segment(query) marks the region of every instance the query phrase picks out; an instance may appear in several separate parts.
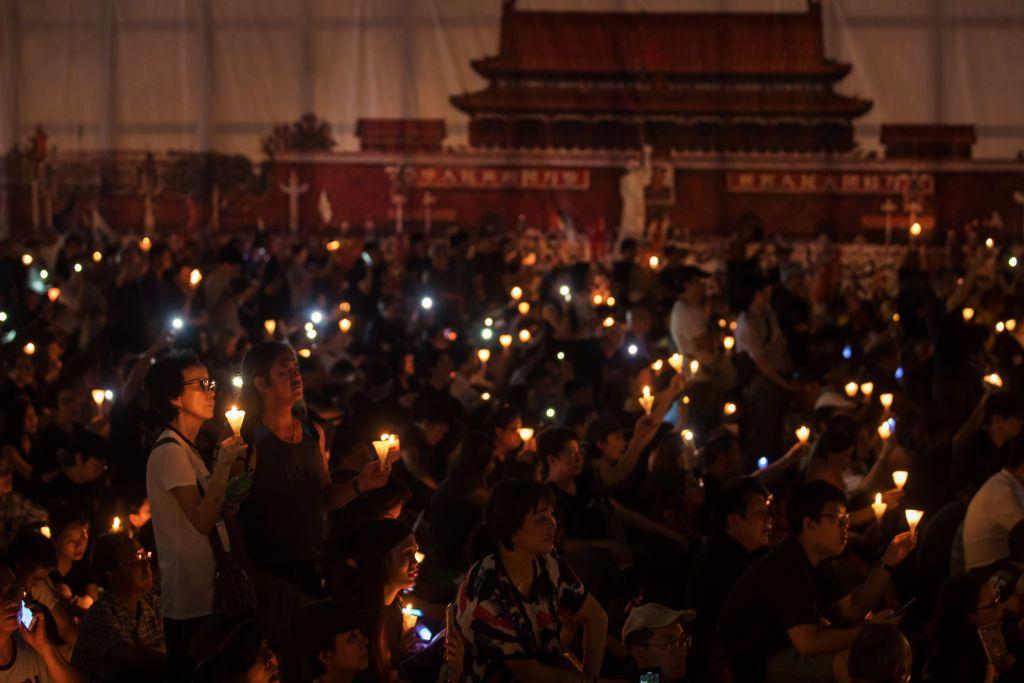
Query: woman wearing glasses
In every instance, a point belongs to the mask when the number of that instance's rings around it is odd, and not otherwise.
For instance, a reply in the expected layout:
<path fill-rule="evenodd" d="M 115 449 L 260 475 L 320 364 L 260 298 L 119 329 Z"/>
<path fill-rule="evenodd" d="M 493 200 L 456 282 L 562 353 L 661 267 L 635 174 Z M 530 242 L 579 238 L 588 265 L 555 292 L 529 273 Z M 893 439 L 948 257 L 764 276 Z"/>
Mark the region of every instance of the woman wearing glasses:
<path fill-rule="evenodd" d="M 216 382 L 210 379 L 207 369 L 192 352 L 173 351 L 156 360 L 149 372 L 146 381 L 151 406 L 165 422 L 166 426 L 148 460 L 146 482 L 161 573 L 161 601 L 169 664 L 183 668 L 170 672 L 173 680 L 187 680 L 191 670 L 186 651 L 190 639 L 213 610 L 215 570 L 215 559 L 209 536 L 215 530 L 222 531 L 221 517 L 231 466 L 246 449 L 241 437 L 230 437 L 218 444 L 212 474 L 193 445 L 203 423 L 214 417 Z"/>

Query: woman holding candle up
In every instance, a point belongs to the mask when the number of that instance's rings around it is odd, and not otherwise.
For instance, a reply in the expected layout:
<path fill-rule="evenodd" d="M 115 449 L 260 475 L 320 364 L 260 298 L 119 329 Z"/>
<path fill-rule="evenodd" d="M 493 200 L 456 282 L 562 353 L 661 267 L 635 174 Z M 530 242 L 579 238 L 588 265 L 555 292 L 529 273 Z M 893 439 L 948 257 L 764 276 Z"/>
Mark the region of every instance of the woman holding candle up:
<path fill-rule="evenodd" d="M 221 547 L 230 547 L 221 518 L 231 466 L 246 450 L 240 437 L 232 436 L 220 442 L 211 473 L 194 445 L 202 424 L 214 417 L 216 382 L 210 379 L 207 369 L 192 352 L 172 351 L 155 361 L 145 379 L 151 406 L 165 421 L 166 426 L 150 455 L 147 466 L 146 483 L 161 572 L 161 601 L 171 680 L 186 680 L 192 670 L 186 651 L 189 641 L 213 611 L 216 565 L 209 535 L 216 529 Z"/>

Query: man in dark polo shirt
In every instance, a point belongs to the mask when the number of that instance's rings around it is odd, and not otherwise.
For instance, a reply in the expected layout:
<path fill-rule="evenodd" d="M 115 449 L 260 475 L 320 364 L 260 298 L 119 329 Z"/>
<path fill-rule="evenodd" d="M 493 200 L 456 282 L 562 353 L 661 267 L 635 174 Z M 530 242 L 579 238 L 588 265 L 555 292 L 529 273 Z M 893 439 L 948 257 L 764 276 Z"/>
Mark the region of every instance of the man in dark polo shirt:
<path fill-rule="evenodd" d="M 770 493 L 754 477 L 744 477 L 727 486 L 713 503 L 713 532 L 696 555 L 688 580 L 685 606 L 696 611 L 696 619 L 690 629 L 693 636 L 693 644 L 690 651 L 690 670 L 692 680 L 704 680 L 709 671 L 715 627 L 722 609 L 735 584 L 754 558 L 760 555 L 769 543 L 771 530 Z"/>
<path fill-rule="evenodd" d="M 754 563 L 737 582 L 722 611 L 716 634 L 716 647 L 721 651 L 737 682 L 762 681 L 769 683 L 830 683 L 835 680 L 845 680 L 845 656 L 865 616 L 878 603 L 890 581 L 890 571 L 907 556 L 915 544 L 912 532 L 897 535 L 886 549 L 881 563 L 870 572 L 865 581 L 851 592 L 842 587 L 829 561 L 843 551 L 847 540 L 848 515 L 843 492 L 827 482 L 815 481 L 798 487 L 787 500 L 787 519 L 790 535 L 772 551 Z M 830 627 L 829 620 L 854 625 L 845 627 Z"/>

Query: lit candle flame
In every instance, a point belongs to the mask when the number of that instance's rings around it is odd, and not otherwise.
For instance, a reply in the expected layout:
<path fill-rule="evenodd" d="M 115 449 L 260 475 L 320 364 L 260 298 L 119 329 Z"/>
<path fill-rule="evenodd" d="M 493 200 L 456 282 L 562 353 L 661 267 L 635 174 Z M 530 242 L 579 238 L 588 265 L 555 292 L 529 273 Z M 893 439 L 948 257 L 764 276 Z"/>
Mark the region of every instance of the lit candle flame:
<path fill-rule="evenodd" d="M 638 400 L 646 415 L 650 415 L 654 402 L 654 398 L 651 392 L 651 389 L 649 385 L 644 385 L 642 388 L 642 395 Z"/>
<path fill-rule="evenodd" d="M 56 302 L 60 296 L 61 292 L 60 288 L 56 287 L 52 287 L 47 290 L 47 297 L 51 303 Z"/>
<path fill-rule="evenodd" d="M 689 429 L 683 429 L 681 432 L 681 436 L 684 441 L 692 442 L 694 438 L 693 432 Z"/>
<path fill-rule="evenodd" d="M 238 407 L 233 405 L 225 414 L 225 417 L 235 436 L 240 436 L 240 431 L 245 415 L 245 411 L 238 409 Z"/>
<path fill-rule="evenodd" d="M 856 382 L 851 381 L 845 385 L 844 390 L 848 397 L 853 398 L 858 393 L 859 387 Z"/>
<path fill-rule="evenodd" d="M 662 359 L 658 359 L 651 364 L 651 368 L 655 373 L 659 373 L 663 370 L 664 362 Z"/>
<path fill-rule="evenodd" d="M 52 534 L 51 530 L 49 526 L 42 526 L 39 530 L 44 537 L 48 539 L 52 538 Z"/>
<path fill-rule="evenodd" d="M 21 256 L 21 261 L 25 267 L 29 266 L 33 263 L 34 259 L 31 254 L 26 253 Z"/>
<path fill-rule="evenodd" d="M 524 316 L 528 314 L 531 308 L 530 302 L 525 301 L 521 301 L 517 307 L 519 314 Z"/>
<path fill-rule="evenodd" d="M 677 374 L 681 373 L 683 365 L 684 359 L 682 353 L 675 353 L 670 356 L 668 360 L 669 364 Z"/>
<path fill-rule="evenodd" d="M 31 342 L 29 342 L 24 345 L 23 350 L 25 354 L 30 356 L 35 354 L 36 350 L 36 346 Z"/>
<path fill-rule="evenodd" d="M 533 428 L 527 427 L 522 427 L 518 429 L 518 434 L 520 438 L 524 443 L 530 441 L 534 435 L 535 431 Z"/>
<path fill-rule="evenodd" d="M 725 336 L 723 339 L 723 346 L 725 350 L 730 351 L 734 348 L 735 342 L 735 338 L 732 336 Z"/>
<path fill-rule="evenodd" d="M 902 491 L 908 479 L 908 471 L 898 470 L 892 473 L 892 478 L 894 483 L 898 489 Z"/>
<path fill-rule="evenodd" d="M 604 297 L 600 294 L 594 294 L 592 300 L 594 305 L 597 306 L 601 305 L 604 301 Z"/>
<path fill-rule="evenodd" d="M 522 288 L 518 286 L 514 286 L 510 291 L 510 295 L 513 300 L 518 300 L 522 297 L 523 293 Z"/>
<path fill-rule="evenodd" d="M 143 252 L 147 252 L 151 249 L 152 245 L 151 239 L 147 236 L 142 238 L 139 243 L 139 247 Z"/>
<path fill-rule="evenodd" d="M 690 361 L 689 368 L 691 375 L 696 375 L 700 368 L 700 363 L 695 359 Z"/>
<path fill-rule="evenodd" d="M 657 269 L 658 265 L 659 265 L 660 261 L 659 257 L 655 255 L 651 255 L 649 259 L 649 265 L 651 269 Z"/>
<path fill-rule="evenodd" d="M 525 344 L 531 340 L 532 336 L 528 329 L 524 329 L 519 331 L 518 336 L 520 342 Z"/>
<path fill-rule="evenodd" d="M 203 278 L 202 272 L 198 269 L 194 269 L 190 272 L 189 279 L 189 283 L 193 288 L 199 285 Z"/>
<path fill-rule="evenodd" d="M 797 429 L 795 433 L 799 442 L 802 443 L 807 443 L 809 439 L 810 435 L 810 429 L 806 425 L 802 425 Z"/>
<path fill-rule="evenodd" d="M 102 405 L 105 399 L 105 391 L 99 388 L 91 390 L 91 397 L 98 407 Z"/>
<path fill-rule="evenodd" d="M 730 416 L 736 413 L 737 409 L 735 404 L 731 402 L 726 402 L 723 407 L 723 412 L 726 416 Z"/>
<path fill-rule="evenodd" d="M 420 551 L 416 551 L 414 555 L 417 564 L 422 564 L 426 557 L 424 553 Z"/>
<path fill-rule="evenodd" d="M 503 334 L 499 336 L 499 343 L 502 347 L 506 349 L 510 347 L 513 341 L 513 338 L 511 334 Z"/>
<path fill-rule="evenodd" d="M 860 391 L 865 397 L 869 397 L 873 394 L 874 384 L 871 382 L 865 382 L 860 385 Z"/>
<path fill-rule="evenodd" d="M 892 434 L 891 426 L 888 421 L 884 421 L 877 427 L 877 432 L 882 439 L 886 440 L 890 438 Z"/>
<path fill-rule="evenodd" d="M 602 324 L 604 328 L 612 328 L 615 324 L 615 320 L 613 316 L 608 316 L 603 320 Z"/>
<path fill-rule="evenodd" d="M 341 245 L 340 241 L 336 240 L 332 240 L 326 243 L 326 250 L 329 252 L 335 252 L 339 249 Z"/>
<path fill-rule="evenodd" d="M 883 408 L 887 411 L 892 406 L 893 400 L 893 393 L 884 393 L 879 396 L 880 402 Z"/>
<path fill-rule="evenodd" d="M 264 327 L 268 335 L 274 335 L 276 330 L 277 324 L 276 320 L 272 319 L 268 319 L 264 321 Z"/>
<path fill-rule="evenodd" d="M 906 509 L 905 514 L 909 529 L 911 533 L 914 533 L 924 513 L 920 510 Z"/>
<path fill-rule="evenodd" d="M 491 352 L 489 349 L 484 348 L 477 351 L 477 355 L 479 360 L 482 364 L 486 364 L 490 358 Z"/>
<path fill-rule="evenodd" d="M 120 530 L 121 526 L 121 519 L 116 515 L 113 519 L 111 527 L 111 531 L 116 533 Z"/>
<path fill-rule="evenodd" d="M 985 376 L 984 379 L 985 382 L 995 387 L 1000 388 L 1003 386 L 1003 382 L 1000 376 L 996 373 L 992 373 Z"/>
<path fill-rule="evenodd" d="M 875 496 L 874 501 L 871 506 L 876 516 L 876 520 L 880 522 L 887 508 L 887 504 L 882 501 L 882 493 L 876 493 Z"/>
<path fill-rule="evenodd" d="M 920 236 L 922 229 L 920 222 L 914 222 L 910 227 L 910 235 L 914 237 Z"/>
<path fill-rule="evenodd" d="M 92 259 L 95 263 L 99 263 L 101 262 L 103 258 L 103 254 L 99 251 L 94 251 L 92 255 Z"/>
<path fill-rule="evenodd" d="M 343 333 L 347 333 L 351 330 L 352 322 L 348 317 L 344 317 L 339 320 L 338 324 L 339 330 Z"/>
<path fill-rule="evenodd" d="M 975 312 L 973 308 L 969 307 L 962 308 L 962 316 L 964 321 L 967 322 L 973 319 Z"/>

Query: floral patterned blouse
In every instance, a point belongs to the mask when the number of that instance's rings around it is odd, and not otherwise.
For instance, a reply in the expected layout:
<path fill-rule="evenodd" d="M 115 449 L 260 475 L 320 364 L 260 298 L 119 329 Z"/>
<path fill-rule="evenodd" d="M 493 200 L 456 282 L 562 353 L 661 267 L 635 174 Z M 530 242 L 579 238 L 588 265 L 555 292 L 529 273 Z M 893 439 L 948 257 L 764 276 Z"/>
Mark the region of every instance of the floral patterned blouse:
<path fill-rule="evenodd" d="M 522 595 L 514 585 L 496 553 L 486 557 L 472 567 L 461 584 L 457 599 L 457 625 L 466 642 L 463 683 L 507 683 L 516 679 L 505 663 L 509 660 L 534 660 L 555 667 L 560 663 L 562 650 L 559 638 L 563 622 L 581 609 L 587 596 L 587 591 L 570 567 L 557 555 L 551 554 L 535 558 L 533 587 L 530 595 Z"/>

